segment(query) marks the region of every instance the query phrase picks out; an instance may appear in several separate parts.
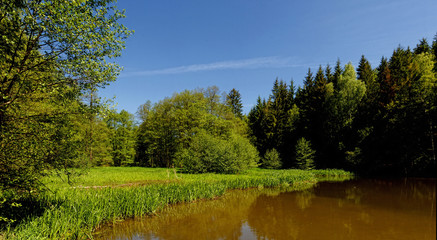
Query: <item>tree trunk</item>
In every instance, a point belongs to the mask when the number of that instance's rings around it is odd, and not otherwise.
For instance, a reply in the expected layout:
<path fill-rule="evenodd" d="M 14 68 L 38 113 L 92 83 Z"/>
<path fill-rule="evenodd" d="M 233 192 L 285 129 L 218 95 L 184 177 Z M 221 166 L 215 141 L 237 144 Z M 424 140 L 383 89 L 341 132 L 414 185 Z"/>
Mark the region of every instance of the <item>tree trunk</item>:
<path fill-rule="evenodd" d="M 430 117 L 429 122 L 430 129 L 431 145 L 432 153 L 433 165 L 435 168 L 436 164 L 436 156 L 435 149 L 434 136 L 435 134 L 433 130 L 434 127 L 433 126 L 432 120 Z"/>

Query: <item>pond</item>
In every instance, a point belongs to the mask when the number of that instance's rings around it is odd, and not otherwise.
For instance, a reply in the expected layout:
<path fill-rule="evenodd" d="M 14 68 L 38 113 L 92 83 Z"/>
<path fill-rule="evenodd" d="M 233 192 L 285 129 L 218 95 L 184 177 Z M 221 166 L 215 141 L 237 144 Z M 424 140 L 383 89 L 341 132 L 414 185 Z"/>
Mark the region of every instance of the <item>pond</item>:
<path fill-rule="evenodd" d="M 399 179 L 395 180 L 377 179 L 364 179 L 341 182 L 321 182 L 308 190 L 289 192 L 283 189 L 258 189 L 229 191 L 224 196 L 214 200 L 203 200 L 192 203 L 177 204 L 164 209 L 155 216 L 131 219 L 108 226 L 98 231 L 94 237 L 98 239 L 385 239 L 425 239 L 436 239 L 436 179 Z"/>

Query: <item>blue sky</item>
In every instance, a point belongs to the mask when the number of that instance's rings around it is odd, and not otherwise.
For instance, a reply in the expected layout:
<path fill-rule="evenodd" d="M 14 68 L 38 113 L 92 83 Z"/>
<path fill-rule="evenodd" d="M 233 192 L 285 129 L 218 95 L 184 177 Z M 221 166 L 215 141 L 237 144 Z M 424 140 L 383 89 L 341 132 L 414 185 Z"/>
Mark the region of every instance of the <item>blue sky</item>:
<path fill-rule="evenodd" d="M 324 67 L 329 63 L 332 67 L 339 58 L 343 65 L 350 61 L 356 66 L 363 53 L 375 68 L 383 55 L 389 57 L 397 46 L 414 48 L 421 38 L 427 38 L 430 43 L 437 32 L 437 0 L 348 0 L 334 1 L 312 0 L 305 1 L 279 0 L 135 0 L 118 0 L 117 7 L 126 10 L 126 18 L 122 20 L 123 24 L 136 32 L 126 41 L 126 48 L 116 62 L 125 68 L 117 80 L 98 93 L 106 99 L 116 96 L 117 110 L 124 109 L 134 114 L 139 106 L 149 100 L 153 103 L 187 89 L 205 88 L 215 85 L 225 92 L 235 88 L 241 93 L 245 114 L 256 104 L 257 97 L 268 98 L 275 78 L 288 82 L 292 79 L 300 87 L 309 67 L 315 72 L 320 64 Z"/>

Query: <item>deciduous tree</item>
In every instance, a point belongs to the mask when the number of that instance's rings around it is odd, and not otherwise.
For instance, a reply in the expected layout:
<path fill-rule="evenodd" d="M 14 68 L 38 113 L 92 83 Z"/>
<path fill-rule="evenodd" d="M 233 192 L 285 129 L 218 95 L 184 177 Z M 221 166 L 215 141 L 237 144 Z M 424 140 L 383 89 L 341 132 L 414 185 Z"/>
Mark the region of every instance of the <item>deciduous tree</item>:
<path fill-rule="evenodd" d="M 24 0 L 10 1 L 0 0 L 0 30 L 2 34 L 0 41 L 0 165 L 1 179 L 0 188 L 13 188 L 30 189 L 38 185 L 38 179 L 51 169 L 67 169 L 74 166 L 72 160 L 76 158 L 74 152 L 79 143 L 75 140 L 74 135 L 78 130 L 69 122 L 74 115 L 84 114 L 79 98 L 85 90 L 97 88 L 105 85 L 109 82 L 115 80 L 121 68 L 109 60 L 120 55 L 124 45 L 124 40 L 131 32 L 117 21 L 125 16 L 122 11 L 117 10 L 113 0 L 79 0 L 75 1 L 55 0 Z"/>

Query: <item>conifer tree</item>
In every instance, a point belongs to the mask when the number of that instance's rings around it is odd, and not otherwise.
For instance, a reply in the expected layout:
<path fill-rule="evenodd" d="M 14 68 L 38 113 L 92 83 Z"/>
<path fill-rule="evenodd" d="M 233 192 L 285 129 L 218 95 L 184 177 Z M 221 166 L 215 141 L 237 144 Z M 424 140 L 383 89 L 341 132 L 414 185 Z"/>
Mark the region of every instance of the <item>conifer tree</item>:
<path fill-rule="evenodd" d="M 265 100 L 262 100 L 260 96 L 258 96 L 256 105 L 251 109 L 248 115 L 248 123 L 251 134 L 251 138 L 252 142 L 257 148 L 261 155 L 265 153 L 267 149 L 267 130 L 265 125 L 266 121 L 266 104 Z"/>
<path fill-rule="evenodd" d="M 305 137 L 311 141 L 319 156 L 323 155 L 327 147 L 324 143 L 326 142 L 326 131 L 325 127 L 327 122 L 327 111 L 326 102 L 330 92 L 331 84 L 328 84 L 322 67 L 320 66 L 314 78 L 313 79 L 311 70 L 309 70 L 304 82 L 304 87 L 298 93 L 296 97 L 297 105 L 299 109 L 299 130 L 298 128 L 299 135 Z M 323 159 L 324 163 L 317 162 L 322 167 L 329 165 L 326 158 L 322 158 L 316 157 L 316 162 Z"/>
<path fill-rule="evenodd" d="M 293 127 L 293 118 L 291 110 L 293 106 L 293 97 L 291 92 L 289 91 L 290 89 L 284 81 L 280 81 L 276 80 L 274 84 L 270 98 L 271 100 L 267 117 L 271 119 L 273 124 L 272 129 L 272 134 L 271 141 L 273 144 L 273 148 L 277 149 L 281 157 L 286 162 L 290 160 L 289 152 L 287 150 L 287 143 Z"/>
<path fill-rule="evenodd" d="M 379 98 L 380 106 L 385 106 L 391 102 L 394 99 L 395 91 L 392 81 L 391 71 L 390 71 L 387 58 L 383 57 L 381 60 L 379 65 L 377 69 L 378 74 L 377 75 L 377 80 L 380 87 L 380 91 Z"/>
<path fill-rule="evenodd" d="M 241 96 L 239 92 L 239 91 L 234 88 L 227 94 L 226 99 L 226 105 L 230 107 L 232 111 L 233 114 L 238 117 L 241 118 L 243 117 L 242 109 L 243 105 L 242 106 Z"/>
<path fill-rule="evenodd" d="M 305 170 L 310 170 L 315 168 L 314 159 L 316 151 L 312 149 L 310 141 L 309 141 L 304 138 L 302 138 L 297 141 L 296 147 L 295 145 L 296 157 L 296 164 L 297 168 Z"/>
<path fill-rule="evenodd" d="M 371 85 L 375 79 L 375 76 L 371 66 L 369 62 L 365 57 L 366 56 L 362 55 L 358 66 L 356 71 L 357 73 L 357 79 L 363 81 L 366 85 L 367 86 Z"/>
<path fill-rule="evenodd" d="M 433 62 L 435 62 L 434 65 L 434 71 L 437 72 L 437 32 L 433 40 L 432 47 L 431 51 L 434 56 L 435 61 Z"/>
<path fill-rule="evenodd" d="M 332 70 L 329 64 L 328 63 L 325 69 L 325 76 L 328 83 L 332 83 L 333 81 L 334 74 L 333 76 L 332 71 Z"/>
<path fill-rule="evenodd" d="M 336 65 L 334 69 L 333 80 L 332 80 L 335 92 L 337 90 L 338 86 L 338 82 L 340 77 L 343 72 L 341 65 L 340 59 L 338 59 L 336 63 Z"/>
<path fill-rule="evenodd" d="M 356 121 L 354 121 L 354 126 L 355 130 L 353 132 L 356 143 L 353 143 L 357 146 L 360 146 L 363 141 L 370 135 L 373 130 L 373 127 L 378 114 L 378 109 L 379 85 L 376 79 L 376 72 L 372 68 L 368 60 L 362 55 L 359 65 L 357 69 L 358 80 L 362 81 L 366 87 L 366 91 L 362 101 L 359 104 L 356 116 Z M 354 159 L 356 161 L 348 161 L 355 163 L 355 168 L 358 164 L 357 157 L 360 155 L 354 154 L 360 151 L 360 148 L 358 147 L 352 151 L 353 145 L 348 155 L 350 159 Z"/>
<path fill-rule="evenodd" d="M 398 47 L 393 53 L 389 61 L 389 65 L 390 73 L 392 81 L 391 83 L 393 88 L 395 92 L 395 97 L 402 97 L 406 95 L 409 86 L 412 80 L 412 74 L 410 66 L 413 60 L 413 54 L 409 48 L 405 49 Z"/>
<path fill-rule="evenodd" d="M 431 46 L 430 46 L 425 38 L 422 38 L 419 43 L 418 43 L 414 49 L 414 54 L 429 53 L 431 53 Z"/>

